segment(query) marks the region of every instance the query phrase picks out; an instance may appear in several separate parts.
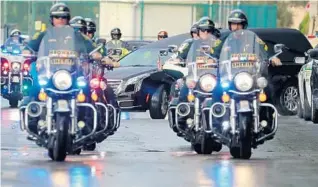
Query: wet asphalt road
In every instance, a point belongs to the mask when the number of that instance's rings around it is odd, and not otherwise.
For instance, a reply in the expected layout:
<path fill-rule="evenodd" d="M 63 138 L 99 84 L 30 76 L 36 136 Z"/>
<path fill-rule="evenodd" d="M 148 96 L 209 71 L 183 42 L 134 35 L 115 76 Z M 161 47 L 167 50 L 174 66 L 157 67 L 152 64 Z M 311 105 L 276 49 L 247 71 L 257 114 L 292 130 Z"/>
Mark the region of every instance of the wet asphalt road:
<path fill-rule="evenodd" d="M 8 108 L 6 101 L 2 100 L 1 123 L 1 186 L 45 187 L 49 186 L 64 187 L 92 187 L 96 186 L 107 187 L 215 187 L 308 187 L 318 187 L 318 126 L 294 117 L 280 117 L 280 125 L 275 139 L 267 142 L 254 151 L 251 160 L 233 160 L 228 152 L 228 148 L 224 147 L 220 153 L 204 156 L 195 154 L 190 148 L 190 144 L 178 137 L 171 131 L 166 120 L 150 120 L 145 113 L 134 114 L 131 120 L 123 120 L 122 125 L 117 133 L 98 145 L 97 150 L 93 152 L 84 152 L 79 156 L 68 156 L 66 162 L 58 163 L 51 161 L 43 148 L 38 148 L 33 142 L 26 140 L 26 133 L 20 131 L 18 121 L 18 110 Z"/>

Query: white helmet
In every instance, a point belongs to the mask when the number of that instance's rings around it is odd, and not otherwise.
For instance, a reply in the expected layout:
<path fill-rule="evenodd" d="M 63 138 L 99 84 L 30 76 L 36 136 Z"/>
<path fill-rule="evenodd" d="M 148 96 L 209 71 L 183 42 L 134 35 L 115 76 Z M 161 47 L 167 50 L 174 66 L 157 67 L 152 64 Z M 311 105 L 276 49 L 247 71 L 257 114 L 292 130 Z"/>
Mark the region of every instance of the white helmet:
<path fill-rule="evenodd" d="M 17 29 L 15 29 L 11 31 L 10 36 L 11 37 L 16 36 L 20 36 L 21 35 L 21 31 Z"/>

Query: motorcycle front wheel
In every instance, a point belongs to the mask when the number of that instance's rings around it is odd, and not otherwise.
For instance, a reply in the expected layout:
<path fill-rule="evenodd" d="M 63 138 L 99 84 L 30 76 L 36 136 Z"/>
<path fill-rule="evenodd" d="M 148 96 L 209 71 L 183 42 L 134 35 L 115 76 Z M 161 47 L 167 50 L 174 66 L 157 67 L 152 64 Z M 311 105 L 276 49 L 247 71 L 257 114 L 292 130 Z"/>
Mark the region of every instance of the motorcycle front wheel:
<path fill-rule="evenodd" d="M 68 131 L 70 123 L 70 119 L 69 114 L 57 113 L 56 116 L 56 124 L 56 132 L 53 145 L 53 149 L 51 150 L 53 154 L 52 154 L 54 162 L 55 161 L 64 161 L 66 157 L 67 153 L 68 132 Z"/>
<path fill-rule="evenodd" d="M 230 147 L 230 151 L 231 155 L 235 158 L 247 159 L 251 159 L 250 158 L 252 154 L 252 131 L 251 127 L 253 122 L 253 115 L 250 113 L 241 113 L 239 114 L 238 115 L 238 120 L 237 120 L 239 128 L 239 134 L 238 141 L 239 141 L 237 145 L 240 145 L 238 146 L 232 146 Z"/>

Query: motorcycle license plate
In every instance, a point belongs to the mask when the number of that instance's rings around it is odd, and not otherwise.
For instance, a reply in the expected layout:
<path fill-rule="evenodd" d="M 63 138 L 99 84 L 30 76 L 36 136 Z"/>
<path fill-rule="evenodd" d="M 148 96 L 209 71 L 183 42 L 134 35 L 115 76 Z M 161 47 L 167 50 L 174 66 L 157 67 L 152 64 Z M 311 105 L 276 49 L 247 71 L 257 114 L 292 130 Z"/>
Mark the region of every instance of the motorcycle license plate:
<path fill-rule="evenodd" d="M 67 100 L 58 100 L 57 103 L 58 108 L 61 109 L 67 109 L 68 108 L 68 104 Z"/>
<path fill-rule="evenodd" d="M 11 56 L 11 59 L 9 59 L 13 62 L 19 62 L 20 61 L 20 57 L 18 56 Z"/>
<path fill-rule="evenodd" d="M 240 106 L 240 110 L 250 110 L 249 101 L 243 100 L 239 102 L 241 103 L 239 104 Z"/>
<path fill-rule="evenodd" d="M 19 83 L 19 77 L 17 76 L 13 76 L 12 78 L 12 82 L 15 83 Z"/>

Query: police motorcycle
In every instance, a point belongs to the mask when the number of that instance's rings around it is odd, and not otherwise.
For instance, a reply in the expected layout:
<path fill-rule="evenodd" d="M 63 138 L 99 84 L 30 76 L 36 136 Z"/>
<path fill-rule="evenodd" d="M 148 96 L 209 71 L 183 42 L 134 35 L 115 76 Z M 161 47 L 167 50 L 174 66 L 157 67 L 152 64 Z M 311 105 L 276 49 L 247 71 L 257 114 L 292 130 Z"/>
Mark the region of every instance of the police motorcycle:
<path fill-rule="evenodd" d="M 259 43 L 259 39 L 255 33 L 247 30 L 242 30 L 231 33 L 228 37 L 225 42 L 222 49 L 219 61 L 219 67 L 220 79 L 223 90 L 221 101 L 204 107 L 202 113 L 206 115 L 205 130 L 212 137 L 217 139 L 224 145 L 229 147 L 231 155 L 235 158 L 249 159 L 252 153 L 251 149 L 256 148 L 265 141 L 273 138 L 277 130 L 277 110 L 272 104 L 266 103 L 267 97 L 264 90 L 267 85 L 266 78 L 269 59 L 267 57 L 267 53 Z M 284 45 L 280 44 L 276 44 L 274 48 L 276 54 L 272 58 L 277 56 L 282 53 Z M 273 116 L 268 118 L 263 116 Z"/>
<path fill-rule="evenodd" d="M 187 59 L 188 74 L 184 79 L 185 84 L 189 90 L 187 96 L 187 101 L 182 101 L 178 98 L 173 98 L 169 105 L 168 116 L 170 126 L 177 135 L 184 138 L 186 141 L 191 142 L 193 149 L 199 154 L 210 154 L 214 151 L 219 152 L 222 148 L 222 144 L 213 140 L 204 130 L 201 109 L 204 104 L 203 101 L 208 98 L 213 99 L 215 90 L 217 83 L 217 78 L 218 69 L 217 60 L 207 56 L 206 54 L 211 48 L 215 46 L 215 39 L 212 37 L 207 40 L 198 40 L 193 43 L 190 49 Z"/>
<path fill-rule="evenodd" d="M 24 95 L 28 95 L 28 88 L 32 86 L 33 81 L 30 75 L 30 68 L 31 60 L 28 58 L 24 58 L 21 54 L 21 49 L 25 46 L 17 44 L 11 44 L 13 45 L 1 46 L 1 51 L 0 55 L 1 61 L 1 94 L 4 98 L 9 100 L 10 107 L 17 107 L 19 100 L 22 100 Z"/>
<path fill-rule="evenodd" d="M 87 143 L 84 147 L 85 150 L 92 151 L 96 149 L 96 143 L 100 143 L 105 140 L 108 136 L 113 135 L 115 131 L 119 128 L 120 124 L 120 111 L 116 110 L 115 106 L 107 102 L 107 99 L 104 93 L 107 87 L 107 80 L 105 76 L 106 71 L 114 70 L 112 65 L 105 64 L 101 61 L 95 61 L 89 64 L 89 72 L 88 78 L 90 87 L 92 103 L 93 101 L 97 107 L 98 119 L 98 124 L 101 124 L 97 128 L 95 135 Z M 117 53 L 121 53 L 118 50 Z M 114 53 L 111 51 L 112 55 Z M 104 44 L 100 45 L 103 46 Z"/>
<path fill-rule="evenodd" d="M 73 28 L 65 26 L 66 27 L 54 27 L 47 31 L 46 35 L 44 36 L 40 45 L 36 63 L 39 84 L 41 89 L 38 95 L 38 101 L 32 101 L 26 106 L 20 108 L 21 126 L 22 131 L 26 130 L 31 135 L 35 136 L 37 145 L 48 149 L 48 154 L 51 159 L 55 161 L 64 161 L 67 154 L 79 154 L 85 142 L 95 135 L 97 129 L 98 115 L 94 104 L 89 103 L 89 90 L 83 69 L 83 62 L 88 62 L 88 57 L 85 45 L 83 39 L 76 34 Z M 31 130 L 31 126 L 37 126 L 37 133 Z M 86 126 L 92 127 L 91 131 L 84 131 Z M 99 48 L 93 50 L 90 54 L 96 52 Z"/>

